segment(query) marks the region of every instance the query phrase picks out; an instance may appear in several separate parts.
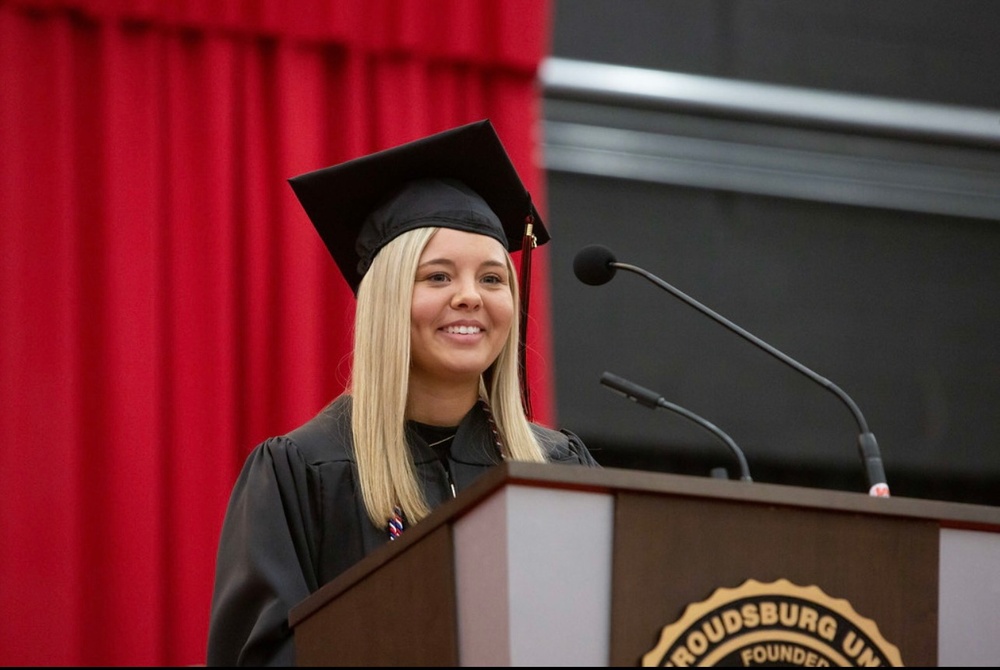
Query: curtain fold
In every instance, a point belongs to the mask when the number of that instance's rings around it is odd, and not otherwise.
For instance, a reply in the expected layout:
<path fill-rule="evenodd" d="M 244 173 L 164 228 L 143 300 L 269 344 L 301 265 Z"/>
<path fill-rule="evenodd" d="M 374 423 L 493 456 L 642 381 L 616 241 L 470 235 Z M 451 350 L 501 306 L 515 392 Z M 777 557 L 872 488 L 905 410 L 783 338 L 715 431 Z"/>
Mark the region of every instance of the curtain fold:
<path fill-rule="evenodd" d="M 543 214 L 543 186 L 535 142 L 539 110 L 534 74 L 547 46 L 549 8 L 544 1 L 269 0 L 0 0 L 0 431 L 6 443 L 0 454 L 0 663 L 7 665 L 190 665 L 203 663 L 218 533 L 233 482 L 249 450 L 268 435 L 283 433 L 304 421 L 342 390 L 348 374 L 353 298 L 286 183 L 289 177 L 466 122 L 490 117 Z M 553 424 L 545 248 L 534 258 L 529 373 L 536 419 Z"/>

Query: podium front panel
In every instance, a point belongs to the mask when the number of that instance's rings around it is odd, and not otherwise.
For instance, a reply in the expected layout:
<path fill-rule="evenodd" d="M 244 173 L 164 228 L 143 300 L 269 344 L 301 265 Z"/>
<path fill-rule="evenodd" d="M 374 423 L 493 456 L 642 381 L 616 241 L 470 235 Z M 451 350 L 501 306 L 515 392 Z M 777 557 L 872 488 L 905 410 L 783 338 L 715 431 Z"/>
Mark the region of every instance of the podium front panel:
<path fill-rule="evenodd" d="M 832 598 L 846 599 L 858 613 L 876 623 L 883 637 L 901 650 L 904 665 L 937 665 L 938 557 L 938 525 L 932 521 L 860 515 L 840 511 L 622 492 L 616 502 L 611 649 L 611 665 L 635 666 L 656 645 L 663 627 L 680 619 L 688 605 L 705 601 L 719 588 L 735 589 L 750 579 L 765 583 L 783 579 L 803 587 L 816 586 Z"/>

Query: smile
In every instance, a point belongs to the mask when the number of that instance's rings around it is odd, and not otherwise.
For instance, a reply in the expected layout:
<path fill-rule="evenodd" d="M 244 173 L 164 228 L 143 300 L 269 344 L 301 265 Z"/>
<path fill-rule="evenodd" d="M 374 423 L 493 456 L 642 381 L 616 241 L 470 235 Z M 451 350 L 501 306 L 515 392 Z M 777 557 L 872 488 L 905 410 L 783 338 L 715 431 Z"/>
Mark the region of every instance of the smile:
<path fill-rule="evenodd" d="M 446 333 L 455 334 L 478 334 L 482 332 L 482 328 L 475 326 L 450 326 L 443 329 Z"/>

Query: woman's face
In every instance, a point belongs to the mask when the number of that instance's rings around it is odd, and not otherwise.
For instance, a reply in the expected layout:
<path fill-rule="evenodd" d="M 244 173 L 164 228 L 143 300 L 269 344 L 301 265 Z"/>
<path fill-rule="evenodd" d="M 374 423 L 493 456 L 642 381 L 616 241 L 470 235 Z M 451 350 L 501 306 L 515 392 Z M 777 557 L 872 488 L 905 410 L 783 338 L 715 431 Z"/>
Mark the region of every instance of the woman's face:
<path fill-rule="evenodd" d="M 479 376 L 494 362 L 503 347 L 512 324 L 514 307 L 505 251 L 499 241 L 487 236 L 444 228 L 435 233 L 423 250 L 416 273 L 411 312 L 411 377 L 424 382 L 478 383 Z"/>

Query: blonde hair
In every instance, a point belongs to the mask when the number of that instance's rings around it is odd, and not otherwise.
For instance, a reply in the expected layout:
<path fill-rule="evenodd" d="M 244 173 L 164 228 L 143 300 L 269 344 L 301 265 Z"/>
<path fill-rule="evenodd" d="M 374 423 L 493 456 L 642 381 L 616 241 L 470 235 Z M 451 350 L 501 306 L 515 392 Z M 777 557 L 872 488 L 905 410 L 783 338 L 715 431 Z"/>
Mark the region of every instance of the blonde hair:
<path fill-rule="evenodd" d="M 393 513 L 393 508 L 399 505 L 410 524 L 425 518 L 430 511 L 416 475 L 414 463 L 406 439 L 406 410 L 411 353 L 410 330 L 412 296 L 417 267 L 423 250 L 438 228 L 423 227 L 399 235 L 379 251 L 358 289 L 354 331 L 352 378 L 349 391 L 352 397 L 352 434 L 362 496 L 368 515 L 376 526 L 384 526 Z M 502 350 L 490 368 L 490 388 L 480 379 L 480 394 L 490 407 L 504 450 L 502 457 L 520 461 L 545 462 L 545 453 L 530 426 L 521 403 L 518 361 L 519 295 L 516 271 L 508 253 L 506 259 L 515 311 L 510 330 Z"/>

